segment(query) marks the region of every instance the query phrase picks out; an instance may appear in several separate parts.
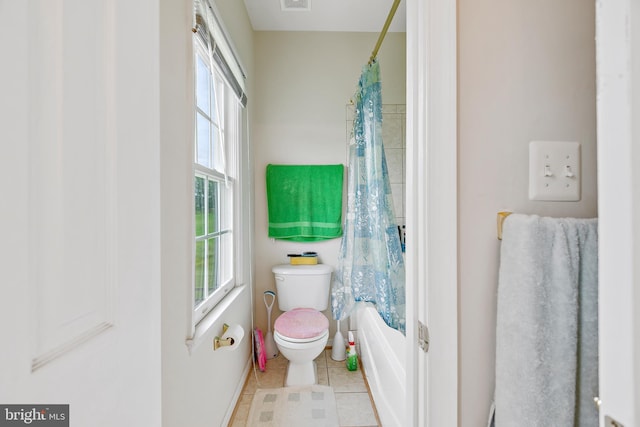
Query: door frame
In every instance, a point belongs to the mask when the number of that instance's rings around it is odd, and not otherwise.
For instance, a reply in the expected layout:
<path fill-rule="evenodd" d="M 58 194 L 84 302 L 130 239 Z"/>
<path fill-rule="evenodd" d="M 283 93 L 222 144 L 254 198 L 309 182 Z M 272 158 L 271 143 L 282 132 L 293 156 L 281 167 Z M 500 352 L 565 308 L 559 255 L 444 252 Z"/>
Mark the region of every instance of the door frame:
<path fill-rule="evenodd" d="M 640 156 L 638 141 L 640 133 L 640 27 L 640 7 L 635 0 L 614 1 L 596 4 L 597 127 L 598 195 L 599 227 L 599 373 L 600 425 L 605 427 L 604 418 L 607 414 L 625 426 L 633 426 L 640 422 L 640 313 L 634 307 L 640 306 L 640 219 Z"/>
<path fill-rule="evenodd" d="M 407 415 L 407 426 L 458 426 L 458 319 L 457 178 L 457 2 L 453 0 L 407 0 L 407 158 L 406 195 L 407 223 L 410 239 L 407 243 L 407 349 L 406 353 Z M 423 352 L 418 345 L 418 322 L 429 326 L 431 339 L 428 353 Z"/>

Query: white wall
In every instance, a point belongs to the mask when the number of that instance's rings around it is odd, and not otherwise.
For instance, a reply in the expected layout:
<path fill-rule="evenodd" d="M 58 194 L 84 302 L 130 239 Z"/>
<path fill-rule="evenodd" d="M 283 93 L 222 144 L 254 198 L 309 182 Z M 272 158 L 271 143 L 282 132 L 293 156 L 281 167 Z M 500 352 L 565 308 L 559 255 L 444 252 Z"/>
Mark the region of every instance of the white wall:
<path fill-rule="evenodd" d="M 164 427 L 183 426 L 222 426 L 229 417 L 243 385 L 250 357 L 251 339 L 251 296 L 249 262 L 245 265 L 241 275 L 246 283 L 224 306 L 201 345 L 190 354 L 184 341 L 191 333 L 189 313 L 191 309 L 192 253 L 191 235 L 193 227 L 190 207 L 193 202 L 193 186 L 192 181 L 193 155 L 189 148 L 193 140 L 193 119 L 192 15 L 191 2 L 178 2 L 171 0 L 163 0 L 161 4 L 160 105 L 161 122 L 162 258 L 162 418 Z M 247 73 L 251 76 L 252 32 L 242 1 L 219 1 L 219 12 L 247 69 Z M 223 323 L 240 324 L 246 331 L 240 348 L 232 352 L 228 350 L 213 351 L 213 337 L 221 334 Z M 245 201 L 250 201 L 250 191 L 243 194 Z M 252 96 L 248 90 L 250 104 Z"/>
<path fill-rule="evenodd" d="M 266 165 L 270 163 L 307 164 L 346 164 L 346 131 L 345 121 L 346 105 L 355 92 L 362 67 L 368 60 L 378 35 L 373 33 L 259 32 L 255 32 L 255 94 L 250 101 L 254 103 L 252 121 L 252 139 L 255 164 L 255 230 L 254 243 L 256 264 L 255 285 L 255 320 L 258 327 L 266 329 L 266 310 L 262 301 L 264 290 L 275 289 L 271 266 L 288 262 L 287 253 L 313 250 L 319 253 L 320 262 L 336 267 L 340 239 L 305 244 L 274 241 L 267 237 L 267 213 L 265 179 Z M 382 96 L 384 104 L 405 104 L 405 33 L 388 33 L 378 55 L 382 74 Z M 281 312 L 273 307 L 272 320 Z M 335 328 L 335 322 L 331 321 L 331 337 Z M 325 314 L 332 319 L 329 309 Z"/>
<path fill-rule="evenodd" d="M 529 2 L 514 2 L 498 0 L 460 0 L 459 5 L 459 286 L 460 425 L 464 427 L 485 425 L 494 387 L 496 293 L 500 243 L 496 239 L 496 212 L 506 208 L 516 212 L 554 216 L 593 217 L 597 215 L 596 171 L 594 2 L 580 0 Z M 528 200 L 528 145 L 531 140 L 566 140 L 582 142 L 582 200 L 578 202 L 536 202 Z"/>

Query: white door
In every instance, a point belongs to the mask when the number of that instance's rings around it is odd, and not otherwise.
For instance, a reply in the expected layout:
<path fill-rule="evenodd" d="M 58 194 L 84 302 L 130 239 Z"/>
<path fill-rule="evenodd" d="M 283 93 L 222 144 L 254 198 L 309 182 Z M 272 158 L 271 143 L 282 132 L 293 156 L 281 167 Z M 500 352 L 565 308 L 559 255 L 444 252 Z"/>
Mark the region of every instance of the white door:
<path fill-rule="evenodd" d="M 0 405 L 21 404 L 28 413 L 33 405 L 68 404 L 70 426 L 160 426 L 160 341 L 158 85 L 158 6 L 153 1 L 89 0 L 31 0 L 27 1 L 0 1 L 0 87 L 0 198 Z M 0 420 L 10 415 L 0 410 Z"/>
<path fill-rule="evenodd" d="M 597 89 L 598 142 L 599 236 L 599 292 L 600 420 L 600 426 L 613 427 L 611 419 L 627 427 L 640 425 L 640 202 L 640 6 L 636 0 L 624 0 L 613 2 L 596 2 Z"/>
<path fill-rule="evenodd" d="M 407 243 L 407 350 L 408 426 L 458 426 L 457 325 L 457 126 L 456 0 L 408 0 L 407 7 L 407 225 L 412 240 Z M 428 326 L 430 334 L 429 349 L 427 353 L 418 346 L 418 323 Z"/>

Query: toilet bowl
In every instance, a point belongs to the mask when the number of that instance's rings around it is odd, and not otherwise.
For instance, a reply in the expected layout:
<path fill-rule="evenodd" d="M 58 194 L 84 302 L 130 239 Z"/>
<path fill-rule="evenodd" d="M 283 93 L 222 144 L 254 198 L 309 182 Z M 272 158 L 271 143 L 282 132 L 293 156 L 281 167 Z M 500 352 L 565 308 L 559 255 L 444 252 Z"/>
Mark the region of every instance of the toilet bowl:
<path fill-rule="evenodd" d="M 329 322 L 327 318 L 322 312 L 328 309 L 328 301 L 331 275 L 333 270 L 330 266 L 321 264 L 313 265 L 290 265 L 286 264 L 274 266 L 272 270 L 274 274 L 277 291 L 279 309 L 284 312 L 276 319 L 274 326 L 274 340 L 280 352 L 289 362 L 288 369 L 285 381 L 285 386 L 317 384 L 317 374 L 314 359 L 320 355 L 327 344 L 329 333 Z"/>
<path fill-rule="evenodd" d="M 284 386 L 308 385 L 317 384 L 317 370 L 314 359 L 320 355 L 326 346 L 329 335 L 329 323 L 327 318 L 319 311 L 309 308 L 297 308 L 284 313 L 276 319 L 274 327 L 274 339 L 279 350 L 289 363 Z"/>

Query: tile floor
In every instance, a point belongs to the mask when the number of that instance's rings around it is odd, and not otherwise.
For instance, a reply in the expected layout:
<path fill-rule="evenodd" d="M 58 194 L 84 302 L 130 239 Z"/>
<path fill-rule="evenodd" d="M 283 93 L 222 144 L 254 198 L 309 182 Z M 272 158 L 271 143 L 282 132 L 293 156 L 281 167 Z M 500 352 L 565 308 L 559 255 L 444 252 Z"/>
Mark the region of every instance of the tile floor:
<path fill-rule="evenodd" d="M 352 372 L 347 370 L 344 361 L 338 362 L 331 359 L 331 350 L 327 349 L 316 360 L 319 384 L 332 386 L 335 394 L 340 427 L 367 427 L 380 426 L 374 404 L 360 365 L 358 370 Z M 253 396 L 257 388 L 274 388 L 283 387 L 286 372 L 287 360 L 281 355 L 273 359 L 268 360 L 265 372 L 256 371 L 256 375 L 251 371 L 247 379 L 241 396 L 236 406 L 230 425 L 232 427 L 251 427 L 246 424 Z"/>

